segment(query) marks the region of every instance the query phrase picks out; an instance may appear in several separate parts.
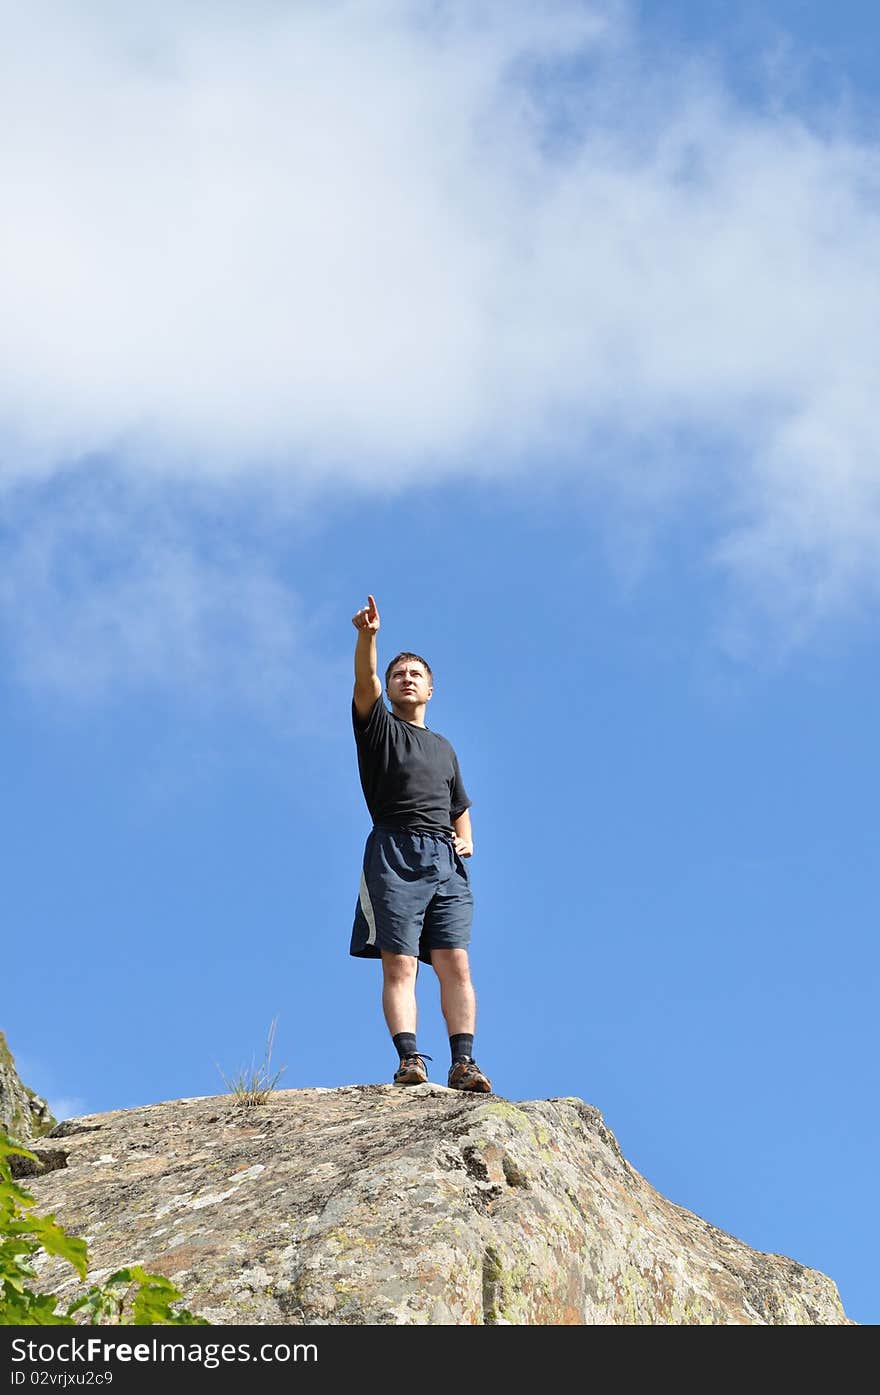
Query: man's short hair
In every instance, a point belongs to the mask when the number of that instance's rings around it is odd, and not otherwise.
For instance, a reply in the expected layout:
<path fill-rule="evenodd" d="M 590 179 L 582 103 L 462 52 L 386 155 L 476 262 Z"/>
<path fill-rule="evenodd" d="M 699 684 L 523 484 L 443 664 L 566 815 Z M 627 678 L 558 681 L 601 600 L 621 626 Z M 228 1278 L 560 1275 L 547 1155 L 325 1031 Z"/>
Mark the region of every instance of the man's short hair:
<path fill-rule="evenodd" d="M 433 685 L 433 676 L 431 668 L 427 661 L 419 655 L 408 651 L 403 651 L 395 656 L 388 665 L 385 672 L 385 685 L 387 689 L 390 676 L 395 666 L 403 660 L 415 661 L 422 664 L 432 685 Z"/>

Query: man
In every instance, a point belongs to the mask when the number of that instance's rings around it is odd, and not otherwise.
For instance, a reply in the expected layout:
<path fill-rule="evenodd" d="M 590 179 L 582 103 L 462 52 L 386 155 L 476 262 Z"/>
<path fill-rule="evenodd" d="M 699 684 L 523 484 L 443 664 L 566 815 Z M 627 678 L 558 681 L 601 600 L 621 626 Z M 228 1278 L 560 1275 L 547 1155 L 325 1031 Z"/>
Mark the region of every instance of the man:
<path fill-rule="evenodd" d="M 492 1086 L 473 1058 L 476 1007 L 468 954 L 474 901 L 464 860 L 473 854 L 470 801 L 464 787 L 456 754 L 448 740 L 426 727 L 425 712 L 433 691 L 431 668 L 420 656 L 407 652 L 395 656 L 384 674 L 391 711 L 385 705 L 377 669 L 376 636 L 381 624 L 375 598 L 368 595 L 368 603 L 351 618 L 357 632 L 352 715 L 361 784 L 373 825 L 366 844 L 360 890 L 351 938 L 350 955 L 381 959 L 383 975 L 382 1010 L 400 1062 L 393 1078 L 396 1085 L 422 1084 L 427 1080 L 426 1058 L 417 1048 L 415 986 L 420 961 L 432 964 L 440 983 L 441 1009 L 448 1029 L 452 1061 L 446 1084 L 459 1090 L 489 1092 Z"/>

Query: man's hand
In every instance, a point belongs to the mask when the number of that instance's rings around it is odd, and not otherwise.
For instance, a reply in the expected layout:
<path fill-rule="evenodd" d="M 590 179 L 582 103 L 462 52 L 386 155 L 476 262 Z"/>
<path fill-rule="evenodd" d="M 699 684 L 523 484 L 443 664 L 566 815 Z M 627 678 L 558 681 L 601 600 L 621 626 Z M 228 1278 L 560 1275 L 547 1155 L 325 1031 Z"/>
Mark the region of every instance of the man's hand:
<path fill-rule="evenodd" d="M 362 721 L 367 719 L 382 693 L 382 687 L 377 673 L 376 634 L 380 626 L 379 615 L 374 596 L 368 594 L 368 604 L 356 612 L 351 620 L 357 631 L 354 660 L 355 682 L 353 699 L 356 713 Z"/>
<path fill-rule="evenodd" d="M 353 625 L 360 631 L 366 631 L 374 634 L 380 629 L 380 619 L 375 599 L 372 595 L 368 595 L 368 604 L 356 612 L 352 619 Z"/>
<path fill-rule="evenodd" d="M 474 848 L 471 822 L 469 809 L 465 809 L 453 822 L 453 842 L 456 853 L 463 858 L 472 856 Z"/>

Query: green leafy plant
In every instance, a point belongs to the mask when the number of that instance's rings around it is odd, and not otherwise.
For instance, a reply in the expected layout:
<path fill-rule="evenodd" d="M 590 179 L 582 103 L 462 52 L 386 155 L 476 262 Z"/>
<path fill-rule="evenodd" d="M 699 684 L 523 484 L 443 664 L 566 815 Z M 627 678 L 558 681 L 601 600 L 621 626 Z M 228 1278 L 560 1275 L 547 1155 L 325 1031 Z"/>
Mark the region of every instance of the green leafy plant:
<path fill-rule="evenodd" d="M 174 1306 L 183 1296 L 165 1276 L 148 1273 L 139 1266 L 120 1269 L 60 1312 L 58 1294 L 34 1292 L 30 1284 L 38 1277 L 30 1259 L 41 1252 L 69 1261 L 82 1281 L 86 1281 L 89 1259 L 86 1241 L 69 1235 L 53 1217 L 34 1214 L 35 1199 L 13 1178 L 9 1159 L 13 1154 L 37 1162 L 37 1156 L 0 1131 L 0 1325 L 74 1325 L 76 1312 L 90 1324 L 177 1325 L 209 1325 L 206 1319 Z"/>
<path fill-rule="evenodd" d="M 218 1064 L 217 1068 L 228 1089 L 234 1096 L 236 1103 L 244 1107 L 251 1107 L 265 1103 L 286 1068 L 284 1065 L 273 1074 L 271 1068 L 271 1059 L 278 1018 L 273 1018 L 268 1031 L 266 1046 L 262 1062 L 258 1066 L 252 1060 L 251 1067 L 240 1069 L 236 1075 L 228 1079 Z"/>
<path fill-rule="evenodd" d="M 185 1309 L 173 1309 L 172 1305 L 180 1300 L 182 1295 L 166 1277 L 148 1272 L 136 1265 L 119 1269 L 100 1285 L 96 1285 L 68 1308 L 68 1313 L 82 1312 L 87 1323 L 130 1323 L 134 1325 L 209 1325 L 206 1319 L 195 1315 Z"/>

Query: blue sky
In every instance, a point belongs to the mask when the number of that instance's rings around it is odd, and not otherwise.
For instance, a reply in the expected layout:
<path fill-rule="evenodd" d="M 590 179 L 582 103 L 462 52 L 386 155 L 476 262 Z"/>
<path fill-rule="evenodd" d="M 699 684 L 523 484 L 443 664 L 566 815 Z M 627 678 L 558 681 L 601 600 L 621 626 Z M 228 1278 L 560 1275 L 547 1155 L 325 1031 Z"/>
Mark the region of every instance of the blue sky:
<path fill-rule="evenodd" d="M 0 270 L 0 714 L 5 961 L 2 1025 L 24 1078 L 64 1116 L 224 1091 L 223 1078 L 259 1059 L 276 1017 L 274 1060 L 289 1088 L 389 1081 L 395 1062 L 380 1014 L 378 969 L 346 954 L 367 821 L 350 728 L 354 610 L 373 592 L 381 611 L 380 657 L 413 647 L 435 668 L 429 723 L 454 741 L 473 803 L 477 1058 L 508 1099 L 577 1095 L 600 1109 L 628 1159 L 660 1192 L 758 1249 L 781 1253 L 830 1275 L 855 1321 L 878 1322 L 877 1111 L 877 615 L 880 542 L 877 401 L 878 233 L 877 14 L 868 4 L 653 4 L 238 4 L 185 4 L 8 7 L 1 169 L 12 200 Z M 448 1053 L 433 974 L 419 975 L 420 1043 L 444 1079 Z"/>

